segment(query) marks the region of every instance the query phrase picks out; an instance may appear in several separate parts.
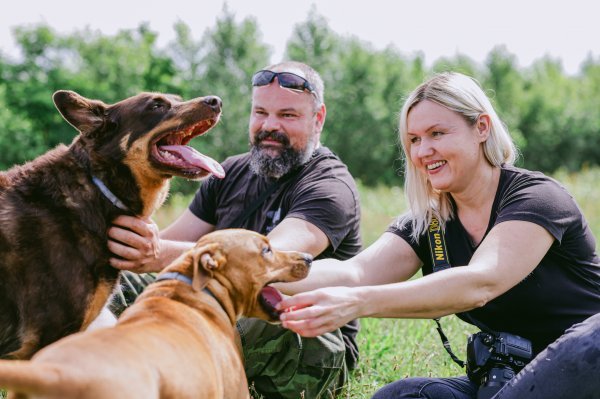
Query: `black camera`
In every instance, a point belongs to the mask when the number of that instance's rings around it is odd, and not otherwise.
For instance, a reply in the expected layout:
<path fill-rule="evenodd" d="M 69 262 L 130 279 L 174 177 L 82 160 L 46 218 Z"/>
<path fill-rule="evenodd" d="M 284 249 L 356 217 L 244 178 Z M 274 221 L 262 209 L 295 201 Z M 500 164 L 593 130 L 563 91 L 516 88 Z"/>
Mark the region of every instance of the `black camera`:
<path fill-rule="evenodd" d="M 470 380 L 480 385 L 476 399 L 487 399 L 492 397 L 525 366 L 533 355 L 531 341 L 516 335 L 502 332 L 498 333 L 479 332 L 469 336 L 467 344 L 467 356 L 466 371 Z"/>

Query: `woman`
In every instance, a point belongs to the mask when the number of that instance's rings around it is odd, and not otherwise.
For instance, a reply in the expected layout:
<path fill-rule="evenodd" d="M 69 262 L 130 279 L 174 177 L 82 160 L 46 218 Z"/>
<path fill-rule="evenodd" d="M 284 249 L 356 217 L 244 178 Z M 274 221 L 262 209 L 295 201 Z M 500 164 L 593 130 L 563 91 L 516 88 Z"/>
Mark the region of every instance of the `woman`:
<path fill-rule="evenodd" d="M 595 249 L 595 240 L 577 204 L 561 185 L 540 173 L 513 167 L 516 154 L 512 140 L 480 86 L 472 78 L 456 73 L 442 73 L 422 84 L 408 98 L 401 111 L 400 138 L 405 157 L 406 178 L 405 189 L 410 209 L 372 245 L 348 261 L 323 260 L 315 263 L 308 279 L 281 287 L 285 293 L 299 293 L 279 303 L 283 325 L 305 336 L 315 336 L 334 329 L 357 317 L 433 318 L 458 313 L 461 318 L 494 331 L 517 335 L 531 341 L 535 358 L 497 394 L 495 398 L 547 398 L 599 397 L 600 345 L 600 262 Z M 464 378 L 410 378 L 394 382 L 375 393 L 376 398 L 475 398 L 480 384 Z M 446 257 L 452 267 L 433 273 L 432 251 L 438 253 L 441 247 L 431 248 L 428 238 L 430 223 L 439 221 L 445 240 Z M 424 277 L 408 281 L 422 267 Z"/>

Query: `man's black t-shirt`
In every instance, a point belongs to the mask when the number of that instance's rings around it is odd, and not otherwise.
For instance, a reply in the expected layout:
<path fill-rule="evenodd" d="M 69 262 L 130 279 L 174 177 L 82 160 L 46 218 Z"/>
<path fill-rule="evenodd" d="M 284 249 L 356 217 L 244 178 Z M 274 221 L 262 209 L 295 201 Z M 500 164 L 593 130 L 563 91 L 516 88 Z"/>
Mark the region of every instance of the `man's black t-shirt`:
<path fill-rule="evenodd" d="M 355 183 L 346 166 L 328 148 L 320 147 L 309 161 L 291 176 L 276 189 L 241 226 L 232 226 L 249 229 L 266 235 L 286 217 L 302 219 L 315 225 L 328 237 L 330 244 L 316 259 L 331 258 L 345 260 L 355 255 L 361 250 L 360 223 L 360 203 Z M 211 178 L 203 182 L 189 208 L 194 215 L 218 229 L 230 228 L 239 216 L 261 196 L 276 180 L 256 175 L 249 168 L 250 154 L 247 153 L 227 158 L 222 164 L 227 176 L 223 179 Z M 358 353 L 355 337 L 358 331 L 358 323 L 354 321 L 341 328 L 347 350 L 347 360 L 350 366 L 354 366 Z"/>
<path fill-rule="evenodd" d="M 509 166 L 503 167 L 486 234 L 497 224 L 512 220 L 528 221 L 539 225 L 547 230 L 556 240 L 538 266 L 527 277 L 514 287 L 485 305 L 468 313 L 495 331 L 503 331 L 519 335 L 532 340 L 534 352 L 538 353 L 561 335 L 568 327 L 600 312 L 600 261 L 596 253 L 595 239 L 580 209 L 570 194 L 556 181 L 540 173 Z M 459 218 L 447 221 L 444 235 L 450 263 L 453 267 L 467 265 L 477 248 L 473 246 Z M 411 223 L 399 223 L 389 227 L 388 231 L 398 235 L 409 243 L 423 263 L 422 270 L 424 275 L 432 273 L 432 262 L 427 235 L 420 236 L 418 243 L 411 239 Z"/>

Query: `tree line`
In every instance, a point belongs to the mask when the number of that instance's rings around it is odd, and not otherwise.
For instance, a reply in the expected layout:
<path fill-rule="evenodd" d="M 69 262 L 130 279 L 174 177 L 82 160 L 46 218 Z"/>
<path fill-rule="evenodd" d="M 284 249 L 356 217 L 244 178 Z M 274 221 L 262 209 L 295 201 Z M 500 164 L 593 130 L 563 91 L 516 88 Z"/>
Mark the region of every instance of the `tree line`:
<path fill-rule="evenodd" d="M 476 77 L 486 90 L 517 143 L 521 153 L 518 165 L 550 173 L 560 168 L 575 171 L 585 167 L 598 165 L 600 161 L 600 60 L 591 56 L 583 62 L 579 74 L 572 76 L 566 75 L 559 59 L 541 58 L 528 68 L 520 68 L 514 55 L 502 45 L 491 49 L 484 63 L 480 64 L 463 55 L 439 59 L 427 68 L 422 54 L 408 56 L 392 45 L 380 51 L 357 37 L 340 36 L 331 30 L 325 19 L 313 8 L 304 22 L 296 25 L 288 41 L 284 58 L 306 62 L 320 72 L 325 82 L 325 96 L 328 114 L 322 141 L 347 163 L 352 174 L 367 185 L 397 185 L 402 183 L 401 159 L 397 137 L 398 114 L 405 96 L 431 74 L 449 69 Z M 256 20 L 250 17 L 238 22 L 234 13 L 225 7 L 214 26 L 207 28 L 201 38 L 194 38 L 189 26 L 182 22 L 174 24 L 175 40 L 162 47 L 157 44 L 158 35 L 146 24 L 108 36 L 89 28 L 62 35 L 46 24 L 16 27 L 14 35 L 21 54 L 18 60 L 0 52 L 0 168 L 6 169 L 15 164 L 27 161 L 60 143 L 69 143 L 75 135 L 73 128 L 63 121 L 51 102 L 52 92 L 61 89 L 73 90 L 87 97 L 111 103 L 145 90 L 180 94 L 185 99 L 211 94 L 220 96 L 224 103 L 223 122 L 207 136 L 193 140 L 193 146 L 219 160 L 248 149 L 247 128 L 251 95 L 250 78 L 254 72 L 270 63 L 271 49 L 264 41 Z M 196 185 L 177 180 L 175 191 L 191 192 Z"/>

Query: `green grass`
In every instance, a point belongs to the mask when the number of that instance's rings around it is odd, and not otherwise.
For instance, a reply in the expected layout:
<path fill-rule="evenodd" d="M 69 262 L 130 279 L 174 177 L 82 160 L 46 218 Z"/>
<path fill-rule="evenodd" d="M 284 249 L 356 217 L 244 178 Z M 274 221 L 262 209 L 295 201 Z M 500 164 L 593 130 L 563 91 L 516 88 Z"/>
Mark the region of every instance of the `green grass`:
<path fill-rule="evenodd" d="M 406 376 L 438 376 L 445 377 L 463 374 L 462 370 L 451 360 L 442 345 L 433 321 L 428 320 L 362 319 L 361 324 L 362 328 L 358 338 L 361 357 L 358 368 L 352 373 L 348 385 L 337 399 L 357 399 L 370 398 L 375 391 L 386 384 Z M 361 229 L 365 247 L 376 240 L 385 230 L 395 217 L 406 209 L 403 191 L 400 187 L 369 187 L 359 184 L 359 190 L 362 208 Z M 600 237 L 600 191 L 597 187 L 597 183 L 600 179 L 600 168 L 583 169 L 580 173 L 557 172 L 555 176 L 571 193 L 575 197 L 583 211 L 596 237 Z M 455 316 L 442 318 L 442 325 L 455 353 L 461 359 L 465 360 L 466 337 L 477 329 L 461 321 Z M 167 205 L 158 212 L 155 219 L 161 227 L 173 220 L 189 204 L 189 198 L 181 196 L 173 196 Z"/>
<path fill-rule="evenodd" d="M 442 345 L 433 320 L 362 319 L 358 342 L 361 356 L 358 368 L 352 373 L 348 385 L 337 398 L 349 399 L 370 398 L 377 389 L 388 383 L 407 376 L 452 376 L 462 374 L 462 370 L 452 361 Z M 403 191 L 400 187 L 381 187 L 369 188 L 359 184 L 359 189 L 362 208 L 361 231 L 365 247 L 369 245 L 383 233 L 394 218 L 406 209 Z M 465 359 L 466 337 L 476 330 L 454 316 L 442 318 L 443 328 L 451 343 L 453 350 L 461 359 Z"/>
<path fill-rule="evenodd" d="M 348 385 L 337 398 L 351 399 L 368 398 L 379 388 L 385 384 L 407 376 L 449 376 L 458 375 L 463 372 L 450 358 L 443 348 L 435 328 L 435 322 L 428 320 L 362 319 L 362 329 L 358 337 L 361 356 L 360 365 L 352 374 Z M 368 245 L 380 236 L 395 216 L 406 209 L 402 189 L 398 187 L 383 187 L 369 188 L 359 185 L 362 207 L 362 222 L 361 226 L 364 244 Z M 597 187 L 597 183 L 600 179 L 600 168 L 584 170 L 576 174 L 560 172 L 554 176 L 564 184 L 577 200 L 588 220 L 596 237 L 600 236 L 600 191 Z M 476 329 L 462 322 L 457 318 L 453 316 L 442 318 L 443 328 L 459 358 L 465 359 L 466 337 Z M 172 195 L 165 206 L 159 210 L 155 218 L 158 225 L 164 227 L 176 218 L 189 203 L 190 197 Z M 1 391 L 0 398 L 4 398 Z"/>

